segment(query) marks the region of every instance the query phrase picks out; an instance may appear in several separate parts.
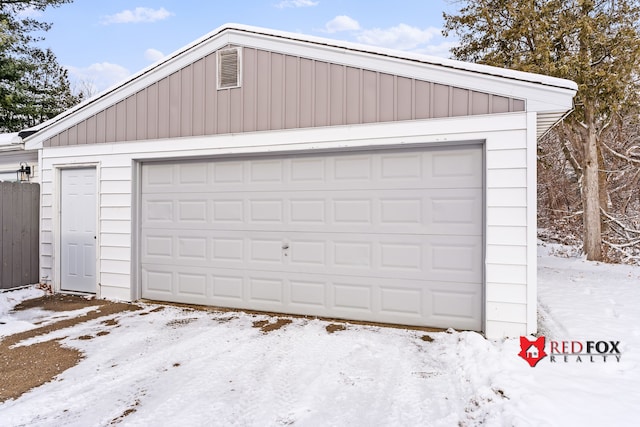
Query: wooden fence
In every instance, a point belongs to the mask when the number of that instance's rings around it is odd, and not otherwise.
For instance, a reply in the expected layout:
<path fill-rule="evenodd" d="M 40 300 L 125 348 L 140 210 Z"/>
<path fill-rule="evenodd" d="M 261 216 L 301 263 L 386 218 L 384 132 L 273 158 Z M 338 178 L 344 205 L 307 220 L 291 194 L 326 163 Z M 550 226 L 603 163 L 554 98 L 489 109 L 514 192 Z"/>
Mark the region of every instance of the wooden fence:
<path fill-rule="evenodd" d="M 0 182 L 0 289 L 6 289 L 35 283 L 39 282 L 39 207 L 40 187 L 37 183 Z"/>

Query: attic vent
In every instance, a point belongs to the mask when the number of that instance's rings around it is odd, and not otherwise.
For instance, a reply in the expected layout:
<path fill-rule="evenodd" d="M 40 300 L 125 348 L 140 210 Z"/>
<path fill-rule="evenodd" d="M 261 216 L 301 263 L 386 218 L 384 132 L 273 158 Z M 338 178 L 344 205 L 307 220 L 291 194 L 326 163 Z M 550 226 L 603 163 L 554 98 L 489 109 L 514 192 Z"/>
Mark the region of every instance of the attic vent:
<path fill-rule="evenodd" d="M 240 52 L 239 48 L 232 48 L 218 51 L 217 57 L 218 61 L 218 89 L 222 89 L 238 87 L 240 86 L 240 73 L 241 69 L 240 64 Z"/>

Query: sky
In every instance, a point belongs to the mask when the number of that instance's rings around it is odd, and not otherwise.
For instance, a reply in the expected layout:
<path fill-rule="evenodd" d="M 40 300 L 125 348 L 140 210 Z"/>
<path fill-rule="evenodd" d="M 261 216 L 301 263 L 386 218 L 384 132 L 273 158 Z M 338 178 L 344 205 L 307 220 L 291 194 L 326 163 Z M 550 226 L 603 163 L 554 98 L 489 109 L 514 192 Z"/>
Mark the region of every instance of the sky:
<path fill-rule="evenodd" d="M 249 0 L 242 1 L 216 0 L 74 0 L 74 2 L 40 12 L 31 11 L 25 12 L 39 20 L 53 24 L 52 29 L 44 34 L 43 47 L 52 49 L 60 64 L 68 69 L 72 86 L 90 85 L 97 91 L 101 91 L 137 72 L 224 24 L 235 23 L 408 51 L 449 58 L 449 50 L 456 42 L 452 39 L 445 39 L 441 34 L 443 11 L 454 11 L 451 0 Z"/>

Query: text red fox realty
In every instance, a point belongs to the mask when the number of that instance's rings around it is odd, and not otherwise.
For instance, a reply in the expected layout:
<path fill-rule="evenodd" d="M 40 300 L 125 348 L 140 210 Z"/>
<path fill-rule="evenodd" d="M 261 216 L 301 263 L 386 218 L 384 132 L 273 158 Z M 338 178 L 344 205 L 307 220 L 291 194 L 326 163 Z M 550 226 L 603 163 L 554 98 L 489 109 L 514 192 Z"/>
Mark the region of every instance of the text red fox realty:
<path fill-rule="evenodd" d="M 521 335 L 520 340 L 521 351 L 517 354 L 521 357 L 533 368 L 539 361 L 548 356 L 551 363 L 581 363 L 586 362 L 593 363 L 620 362 L 621 358 L 620 341 L 606 340 L 594 340 L 580 341 L 572 340 L 562 341 L 550 340 L 546 346 L 545 341 L 545 336 L 539 337 L 532 341 Z"/>

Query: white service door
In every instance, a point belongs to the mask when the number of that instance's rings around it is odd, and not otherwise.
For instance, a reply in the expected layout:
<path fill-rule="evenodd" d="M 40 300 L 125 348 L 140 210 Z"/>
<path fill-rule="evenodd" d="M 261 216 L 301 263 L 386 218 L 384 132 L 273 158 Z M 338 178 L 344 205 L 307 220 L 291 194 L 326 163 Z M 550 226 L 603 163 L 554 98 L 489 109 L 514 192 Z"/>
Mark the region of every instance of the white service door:
<path fill-rule="evenodd" d="M 96 293 L 96 168 L 83 168 L 81 169 L 61 169 L 61 198 L 60 203 L 61 227 L 61 255 L 60 259 L 61 267 L 61 290 L 92 293 Z"/>
<path fill-rule="evenodd" d="M 482 326 L 483 274 L 483 166 L 481 145 L 463 147 L 406 149 L 186 162 L 148 163 L 142 165 L 141 238 L 141 267 L 142 297 L 150 299 L 380 322 L 480 330 Z"/>

